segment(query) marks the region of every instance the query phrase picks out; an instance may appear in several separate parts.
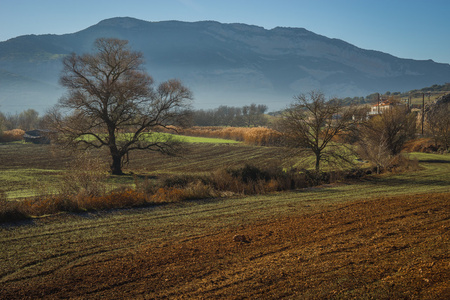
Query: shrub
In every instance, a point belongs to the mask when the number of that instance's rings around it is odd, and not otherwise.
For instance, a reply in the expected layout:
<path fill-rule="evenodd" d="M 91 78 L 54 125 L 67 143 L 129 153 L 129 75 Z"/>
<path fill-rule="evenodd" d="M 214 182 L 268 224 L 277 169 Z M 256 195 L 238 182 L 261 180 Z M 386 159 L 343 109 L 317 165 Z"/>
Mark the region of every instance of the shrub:
<path fill-rule="evenodd" d="M 317 185 L 330 183 L 330 174 L 326 172 L 321 172 L 306 170 L 302 170 L 305 175 L 305 179 L 308 184 L 308 186 L 315 186 Z"/>
<path fill-rule="evenodd" d="M 104 165 L 100 160 L 89 155 L 89 153 L 85 153 L 80 155 L 70 164 L 68 169 L 61 179 L 60 189 L 59 194 L 67 196 L 85 196 L 87 197 L 104 195 L 106 192 L 106 186 L 104 183 L 108 175 L 104 169 Z"/>
<path fill-rule="evenodd" d="M 0 191 L 0 223 L 3 222 L 8 222 L 15 221 L 24 220 L 29 218 L 29 215 L 28 215 L 24 212 L 20 202 L 16 201 L 8 201 L 6 195 L 3 191 Z"/>
<path fill-rule="evenodd" d="M 204 182 L 198 181 L 197 182 L 193 182 L 187 185 L 184 189 L 184 200 L 200 199 L 204 199 L 214 197 L 218 196 L 217 195 L 217 194 L 211 186 L 203 183 Z"/>
<path fill-rule="evenodd" d="M 278 166 L 268 166 L 264 168 L 260 168 L 246 164 L 244 167 L 232 169 L 219 170 L 211 175 L 211 185 L 213 185 L 216 190 L 224 192 L 228 191 L 239 194 L 261 194 L 278 191 L 302 188 L 308 186 L 305 175 L 295 169 L 285 170 Z"/>
<path fill-rule="evenodd" d="M 183 198 L 183 193 L 182 189 L 174 187 L 161 187 L 150 198 L 151 202 L 158 203 L 163 203 L 178 202 L 182 200 Z"/>
<path fill-rule="evenodd" d="M 142 193 L 132 190 L 125 190 L 115 191 L 102 195 L 98 195 L 86 196 L 80 195 L 72 198 L 72 203 L 73 201 L 76 205 L 73 206 L 76 207 L 80 210 L 90 211 L 93 210 L 102 210 L 116 208 L 121 208 L 142 206 L 148 203 L 148 199 L 146 195 Z"/>
<path fill-rule="evenodd" d="M 198 182 L 206 183 L 208 182 L 207 178 L 199 176 L 187 175 L 173 175 L 162 179 L 161 186 L 164 187 L 174 187 L 183 188 L 187 186 L 189 184 L 193 182 Z"/>
<path fill-rule="evenodd" d="M 0 136 L 0 142 L 10 142 L 23 140 L 23 137 L 25 133 L 23 130 L 19 129 L 15 129 L 11 130 L 3 131 L 3 132 Z"/>
<path fill-rule="evenodd" d="M 254 166 L 246 164 L 243 168 L 235 169 L 228 169 L 227 172 L 229 172 L 232 176 L 233 177 L 245 183 L 254 182 L 258 182 L 256 181 L 262 180 L 266 181 L 270 179 L 270 175 L 266 172 Z"/>
<path fill-rule="evenodd" d="M 177 186 L 179 187 L 171 186 L 161 187 L 150 197 L 150 201 L 156 203 L 167 203 L 185 201 L 183 200 L 202 199 L 216 197 L 217 193 L 211 186 L 206 184 L 199 180 L 187 182 L 183 187 Z"/>
<path fill-rule="evenodd" d="M 68 201 L 64 201 L 64 199 L 60 197 L 52 195 L 48 195 L 50 196 L 39 197 L 22 200 L 18 200 L 21 205 L 23 210 L 27 215 L 32 216 L 40 216 L 44 215 L 53 214 L 63 211 L 67 211 L 66 206 L 68 203 Z"/>
<path fill-rule="evenodd" d="M 396 155 L 391 161 L 391 163 L 388 169 L 388 171 L 396 173 L 408 171 L 416 171 L 420 169 L 419 163 L 417 159 L 411 159 L 408 157 L 404 155 Z"/>

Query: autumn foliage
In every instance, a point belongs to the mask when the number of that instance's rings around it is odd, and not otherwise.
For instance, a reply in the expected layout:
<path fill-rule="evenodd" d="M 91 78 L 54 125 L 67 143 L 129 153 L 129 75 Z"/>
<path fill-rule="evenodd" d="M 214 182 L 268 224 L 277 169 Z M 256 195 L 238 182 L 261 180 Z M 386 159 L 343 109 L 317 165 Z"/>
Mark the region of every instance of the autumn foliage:
<path fill-rule="evenodd" d="M 188 128 L 175 128 L 178 133 L 182 135 L 200 137 L 217 138 L 228 139 L 243 142 L 250 145 L 265 146 L 270 146 L 279 145 L 281 137 L 281 135 L 278 131 L 264 127 L 216 127 L 212 126 L 208 127 L 203 127 L 196 126 Z"/>
<path fill-rule="evenodd" d="M 5 131 L 1 134 L 0 135 L 0 142 L 9 142 L 18 141 L 22 140 L 25 133 L 22 129 L 12 129 L 14 130 L 9 130 Z"/>

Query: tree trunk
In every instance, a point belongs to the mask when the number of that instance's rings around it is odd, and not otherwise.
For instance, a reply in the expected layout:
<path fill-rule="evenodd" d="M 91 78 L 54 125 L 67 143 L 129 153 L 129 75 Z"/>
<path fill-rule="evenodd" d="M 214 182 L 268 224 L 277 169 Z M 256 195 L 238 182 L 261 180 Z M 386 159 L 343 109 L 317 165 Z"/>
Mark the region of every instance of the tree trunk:
<path fill-rule="evenodd" d="M 315 153 L 316 157 L 315 166 L 316 173 L 318 174 L 320 170 L 320 153 Z"/>
<path fill-rule="evenodd" d="M 111 167 L 111 174 L 114 175 L 123 175 L 122 169 L 122 156 L 118 154 L 112 154 L 112 163 L 110 167 Z"/>

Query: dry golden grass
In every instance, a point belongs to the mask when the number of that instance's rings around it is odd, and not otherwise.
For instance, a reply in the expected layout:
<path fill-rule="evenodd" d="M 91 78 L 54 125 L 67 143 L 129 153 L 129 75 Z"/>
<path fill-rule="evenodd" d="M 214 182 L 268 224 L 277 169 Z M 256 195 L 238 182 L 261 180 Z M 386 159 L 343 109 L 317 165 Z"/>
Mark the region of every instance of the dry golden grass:
<path fill-rule="evenodd" d="M 196 127 L 184 128 L 174 128 L 179 133 L 183 135 L 213 138 L 229 139 L 239 141 L 251 145 L 264 146 L 279 145 L 280 141 L 281 135 L 278 131 L 264 127 L 206 127 L 194 126 Z"/>
<path fill-rule="evenodd" d="M 26 132 L 21 129 L 12 129 L 14 130 L 9 130 L 2 132 L 4 133 L 0 135 L 0 142 L 9 142 L 18 141 L 22 140 L 25 133 Z"/>
<path fill-rule="evenodd" d="M 406 143 L 404 147 L 404 151 L 407 152 L 435 152 L 438 148 L 439 147 L 435 147 L 435 145 L 434 141 L 430 138 L 419 138 L 417 139 L 411 140 Z"/>

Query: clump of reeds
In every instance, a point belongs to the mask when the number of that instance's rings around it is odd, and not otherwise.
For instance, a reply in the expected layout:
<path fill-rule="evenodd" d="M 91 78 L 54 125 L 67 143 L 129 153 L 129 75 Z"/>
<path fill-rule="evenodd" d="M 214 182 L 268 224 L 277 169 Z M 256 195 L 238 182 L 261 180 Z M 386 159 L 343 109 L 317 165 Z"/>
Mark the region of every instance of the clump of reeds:
<path fill-rule="evenodd" d="M 11 130 L 3 131 L 1 135 L 0 133 L 0 142 L 10 142 L 23 140 L 23 137 L 25 133 L 22 129 L 15 129 Z"/>
<path fill-rule="evenodd" d="M 204 127 L 194 126 L 196 127 L 184 128 L 179 128 L 173 127 L 168 131 L 172 132 L 176 131 L 180 134 L 190 136 L 214 138 L 230 139 L 253 145 L 262 146 L 276 146 L 280 144 L 281 139 L 281 135 L 278 131 L 264 127 L 212 127 L 214 126 Z"/>

